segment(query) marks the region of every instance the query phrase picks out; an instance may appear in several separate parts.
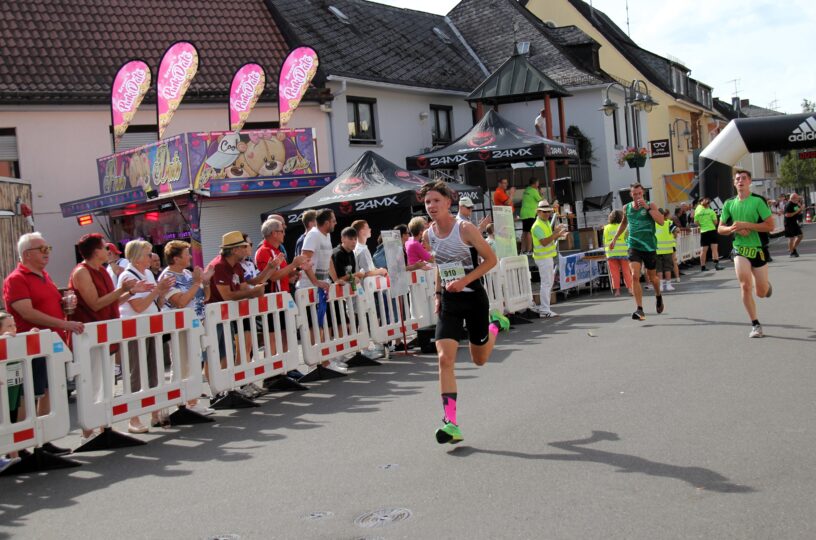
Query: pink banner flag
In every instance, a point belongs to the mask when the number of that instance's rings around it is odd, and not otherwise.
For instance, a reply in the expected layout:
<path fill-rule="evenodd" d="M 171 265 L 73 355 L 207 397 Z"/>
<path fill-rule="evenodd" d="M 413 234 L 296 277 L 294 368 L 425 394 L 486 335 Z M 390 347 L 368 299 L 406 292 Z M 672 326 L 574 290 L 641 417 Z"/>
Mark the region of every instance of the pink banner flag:
<path fill-rule="evenodd" d="M 232 81 L 230 93 L 229 117 L 230 131 L 240 131 L 263 91 L 265 86 L 265 72 L 259 64 L 247 63 L 240 67 L 235 74 Z"/>
<path fill-rule="evenodd" d="M 311 47 L 298 47 L 290 52 L 282 66 L 279 79 L 279 107 L 280 127 L 284 127 L 289 121 L 292 115 L 299 104 L 317 70 L 319 64 L 317 54 Z"/>
<path fill-rule="evenodd" d="M 157 77 L 157 105 L 159 140 L 163 137 L 164 133 L 198 69 L 198 55 L 195 46 L 188 42 L 179 41 L 171 45 L 165 53 L 161 61 Z"/>
<path fill-rule="evenodd" d="M 145 62 L 138 60 L 132 60 L 122 65 L 114 79 L 111 91 L 111 116 L 114 138 L 114 145 L 117 145 L 127 129 L 150 86 L 151 80 L 151 70 Z"/>

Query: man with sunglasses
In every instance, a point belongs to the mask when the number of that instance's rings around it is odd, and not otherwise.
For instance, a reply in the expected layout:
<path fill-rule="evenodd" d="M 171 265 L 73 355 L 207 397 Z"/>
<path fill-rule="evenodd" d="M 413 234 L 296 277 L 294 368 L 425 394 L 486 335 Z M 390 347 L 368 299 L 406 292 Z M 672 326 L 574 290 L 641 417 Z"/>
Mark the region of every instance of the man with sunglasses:
<path fill-rule="evenodd" d="M 7 276 L 3 285 L 3 296 L 6 307 L 14 319 L 19 333 L 27 332 L 35 328 L 52 330 L 58 333 L 67 343 L 70 333 L 83 333 L 84 325 L 80 322 L 66 320 L 63 310 L 63 298 L 59 290 L 45 270 L 50 258 L 51 248 L 39 232 L 33 232 L 21 236 L 17 244 L 17 248 L 20 261 L 16 269 Z M 32 360 L 34 391 L 37 399 L 36 412 L 38 416 L 47 415 L 50 411 L 47 373 L 44 356 Z M 47 442 L 42 449 L 57 454 L 69 453 L 69 450 L 61 449 Z"/>

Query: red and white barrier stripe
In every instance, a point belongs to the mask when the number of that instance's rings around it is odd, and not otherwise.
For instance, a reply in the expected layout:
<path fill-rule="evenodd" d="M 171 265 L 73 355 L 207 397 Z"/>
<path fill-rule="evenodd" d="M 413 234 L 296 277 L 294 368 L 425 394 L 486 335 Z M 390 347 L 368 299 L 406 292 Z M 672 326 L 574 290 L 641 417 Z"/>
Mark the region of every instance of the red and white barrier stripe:
<path fill-rule="evenodd" d="M 0 435 L 0 455 L 44 444 L 58 439 L 68 434 L 70 427 L 65 370 L 71 356 L 59 335 L 48 330 L 31 332 L 11 337 L 0 337 Z M 36 413 L 32 365 L 32 359 L 45 356 L 50 402 L 50 412 L 40 417 Z M 22 384 L 25 407 L 25 418 L 12 423 L 10 417 L 9 391 L 10 387 L 9 383 Z"/>
<path fill-rule="evenodd" d="M 209 384 L 213 392 L 218 393 L 227 391 L 295 369 L 298 364 L 298 347 L 296 329 L 296 307 L 289 292 L 269 294 L 256 298 L 207 304 L 205 314 L 205 329 L 204 348 L 207 353 Z M 219 351 L 219 326 L 223 331 L 223 336 L 226 359 L 222 367 Z M 249 329 L 249 343 L 244 331 L 246 323 Z M 237 340 L 238 350 L 234 349 Z"/>
<path fill-rule="evenodd" d="M 505 313 L 504 296 L 504 288 L 503 279 L 504 275 L 499 266 L 496 266 L 484 275 L 484 285 L 488 298 L 490 311 L 496 310 L 500 313 Z"/>
<path fill-rule="evenodd" d="M 533 298 L 531 276 L 529 269 L 528 260 L 526 256 L 517 256 L 500 259 L 499 270 L 501 275 L 504 306 L 504 310 L 508 313 L 513 313 L 533 307 Z"/>
<path fill-rule="evenodd" d="M 326 310 L 322 325 L 318 326 L 318 289 L 313 287 L 298 289 L 295 294 L 295 300 L 298 310 L 298 326 L 300 330 L 300 343 L 302 348 L 304 361 L 308 366 L 314 366 L 325 361 L 341 358 L 348 354 L 363 351 L 368 347 L 370 341 L 365 322 L 363 302 L 354 302 L 360 299 L 347 283 L 336 283 L 329 286 Z M 311 320 L 313 326 L 308 326 Z"/>
<path fill-rule="evenodd" d="M 409 289 L 408 294 L 396 296 L 391 294 L 390 281 L 387 277 L 369 277 L 364 280 L 364 286 L 371 338 L 375 343 L 384 344 L 392 340 L 415 336 L 419 328 L 430 324 L 430 318 L 426 309 L 428 295 L 426 287 L 422 286 L 420 274 L 416 272 L 411 272 Z"/>
<path fill-rule="evenodd" d="M 70 376 L 77 375 L 77 408 L 79 424 L 86 430 L 110 426 L 115 423 L 168 407 L 181 404 L 200 396 L 202 388 L 201 363 L 201 339 L 203 329 L 192 308 L 86 324 L 84 333 L 73 335 L 73 362 L 69 371 Z M 152 341 L 155 352 L 155 365 L 158 385 L 148 387 L 148 346 Z M 121 360 L 123 392 L 116 396 L 114 373 L 115 354 L 117 350 Z M 169 336 L 172 372 L 169 382 L 165 378 L 163 336 Z M 129 369 L 134 362 L 139 362 L 140 378 L 140 390 L 131 390 Z M 131 356 L 128 343 L 137 343 L 137 357 Z"/>

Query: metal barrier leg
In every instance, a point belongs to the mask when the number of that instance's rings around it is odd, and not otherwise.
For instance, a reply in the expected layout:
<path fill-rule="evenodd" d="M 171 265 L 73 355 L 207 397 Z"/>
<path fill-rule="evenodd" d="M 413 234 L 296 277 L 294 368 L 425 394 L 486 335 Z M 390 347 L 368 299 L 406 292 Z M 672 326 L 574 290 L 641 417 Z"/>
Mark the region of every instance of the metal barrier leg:
<path fill-rule="evenodd" d="M 9 467 L 2 472 L 0 476 L 8 476 L 20 474 L 26 474 L 43 471 L 67 468 L 79 467 L 82 464 L 73 460 L 51 454 L 39 448 L 34 448 L 32 452 L 27 455 L 21 457 L 21 461 Z"/>
<path fill-rule="evenodd" d="M 346 364 L 350 367 L 358 368 L 359 367 L 368 367 L 381 366 L 381 363 L 373 359 L 371 359 L 362 354 L 363 353 L 357 352 L 355 356 L 345 361 Z"/>
<path fill-rule="evenodd" d="M 146 442 L 114 430 L 110 427 L 105 427 L 101 433 L 76 449 L 74 453 L 124 448 L 148 444 Z"/>
<path fill-rule="evenodd" d="M 190 425 L 214 422 L 214 419 L 208 417 L 200 414 L 189 409 L 185 406 L 179 406 L 177 410 L 169 415 L 170 426 L 183 425 Z"/>
<path fill-rule="evenodd" d="M 216 410 L 235 409 L 258 407 L 261 405 L 247 398 L 233 390 L 227 392 L 213 401 L 211 401 L 210 407 Z"/>
<path fill-rule="evenodd" d="M 325 380 L 344 377 L 346 376 L 346 374 L 330 369 L 319 364 L 311 371 L 302 377 L 298 382 L 302 383 L 313 382 L 321 380 Z"/>
<path fill-rule="evenodd" d="M 264 381 L 264 388 L 271 392 L 305 391 L 309 388 L 301 384 L 297 380 L 285 375 L 280 376 Z"/>

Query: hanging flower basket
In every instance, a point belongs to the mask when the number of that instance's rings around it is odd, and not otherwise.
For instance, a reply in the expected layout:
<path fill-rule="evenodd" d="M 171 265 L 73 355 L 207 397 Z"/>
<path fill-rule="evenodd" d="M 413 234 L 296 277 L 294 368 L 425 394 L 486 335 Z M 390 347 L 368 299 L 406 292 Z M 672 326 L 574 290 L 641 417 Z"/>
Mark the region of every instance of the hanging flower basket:
<path fill-rule="evenodd" d="M 618 166 L 623 167 L 625 163 L 631 168 L 639 168 L 644 166 L 648 157 L 648 151 L 644 148 L 629 147 L 619 152 L 617 158 Z"/>
<path fill-rule="evenodd" d="M 627 165 L 631 168 L 636 168 L 643 167 L 645 164 L 647 159 L 646 156 L 638 156 L 626 160 Z"/>

